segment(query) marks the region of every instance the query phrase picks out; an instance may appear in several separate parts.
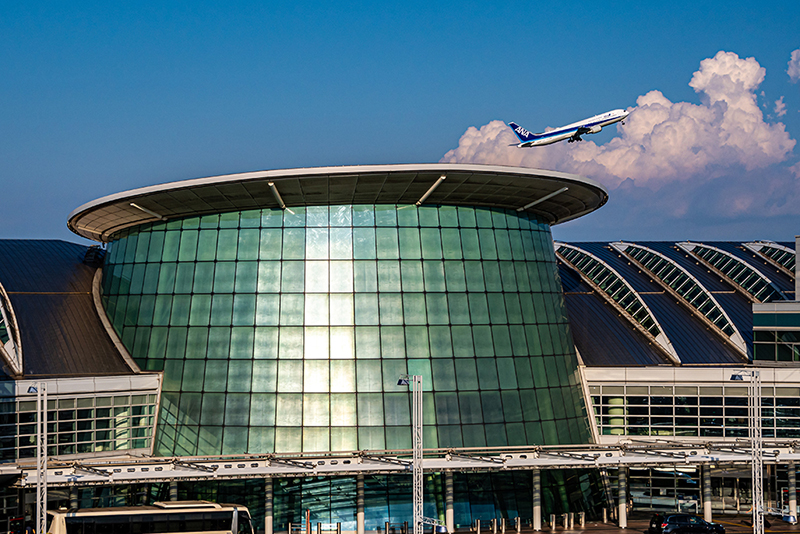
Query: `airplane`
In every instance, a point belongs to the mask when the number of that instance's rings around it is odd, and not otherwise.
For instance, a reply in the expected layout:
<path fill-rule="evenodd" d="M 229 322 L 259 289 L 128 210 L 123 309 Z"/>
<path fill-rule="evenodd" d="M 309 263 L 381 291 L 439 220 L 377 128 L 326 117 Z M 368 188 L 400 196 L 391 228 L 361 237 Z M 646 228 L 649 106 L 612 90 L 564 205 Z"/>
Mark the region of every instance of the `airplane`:
<path fill-rule="evenodd" d="M 630 114 L 627 110 L 617 109 L 546 132 L 535 134 L 513 122 L 507 123 L 519 139 L 521 143 L 509 145 L 521 148 L 549 145 L 566 139 L 571 143 L 577 141 L 583 141 L 581 135 L 599 133 L 603 126 L 607 126 L 623 120 Z"/>

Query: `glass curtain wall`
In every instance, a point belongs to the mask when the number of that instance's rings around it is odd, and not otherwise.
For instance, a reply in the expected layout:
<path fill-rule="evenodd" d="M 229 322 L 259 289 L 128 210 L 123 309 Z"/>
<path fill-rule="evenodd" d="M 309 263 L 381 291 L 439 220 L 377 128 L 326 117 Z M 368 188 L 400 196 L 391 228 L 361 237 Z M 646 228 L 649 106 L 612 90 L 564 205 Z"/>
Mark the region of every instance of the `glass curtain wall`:
<path fill-rule="evenodd" d="M 548 224 L 524 213 L 480 208 L 361 205 L 257 210 L 209 215 L 140 226 L 115 235 L 105 260 L 102 303 L 128 351 L 144 369 L 165 371 L 156 451 L 160 455 L 190 455 L 411 448 L 409 389 L 397 385 L 398 376 L 406 373 L 424 376 L 425 447 L 471 447 L 588 442 L 590 437 Z"/>

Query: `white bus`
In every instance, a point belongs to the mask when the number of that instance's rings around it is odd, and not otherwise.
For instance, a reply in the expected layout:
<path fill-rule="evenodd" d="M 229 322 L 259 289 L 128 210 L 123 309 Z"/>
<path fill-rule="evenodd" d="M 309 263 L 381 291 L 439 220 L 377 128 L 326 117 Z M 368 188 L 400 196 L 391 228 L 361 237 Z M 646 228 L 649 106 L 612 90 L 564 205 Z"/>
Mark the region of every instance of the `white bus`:
<path fill-rule="evenodd" d="M 206 501 L 170 501 L 155 503 L 151 506 L 92 508 L 73 510 L 48 510 L 48 523 L 47 534 L 163 534 L 182 533 L 211 534 L 254 534 L 249 512 L 245 506 L 230 504 L 219 504 Z"/>

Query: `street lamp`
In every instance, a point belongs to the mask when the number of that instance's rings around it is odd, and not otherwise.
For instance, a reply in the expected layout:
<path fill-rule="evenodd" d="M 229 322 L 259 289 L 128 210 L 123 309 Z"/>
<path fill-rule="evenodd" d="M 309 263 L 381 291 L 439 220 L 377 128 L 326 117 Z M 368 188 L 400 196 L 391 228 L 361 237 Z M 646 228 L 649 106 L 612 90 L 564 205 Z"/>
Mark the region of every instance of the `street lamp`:
<path fill-rule="evenodd" d="M 422 465 L 423 443 L 423 436 L 422 387 L 422 375 L 402 375 L 397 383 L 398 387 L 411 385 L 412 393 L 412 426 L 413 444 L 412 467 L 413 489 L 413 534 L 423 534 L 423 523 L 437 524 L 439 522 L 423 518 L 423 469 Z"/>
<path fill-rule="evenodd" d="M 28 388 L 27 394 L 37 394 L 37 480 L 36 513 L 37 517 L 36 526 L 36 532 L 42 534 L 46 532 L 47 486 L 47 391 L 45 382 L 38 382 Z"/>
<path fill-rule="evenodd" d="M 750 377 L 748 388 L 749 435 L 751 442 L 752 492 L 753 534 L 764 534 L 763 514 L 764 510 L 763 491 L 763 465 L 762 448 L 763 450 L 761 415 L 761 382 L 760 371 L 755 369 L 737 371 L 729 379 L 733 381 L 744 381 L 744 377 Z"/>

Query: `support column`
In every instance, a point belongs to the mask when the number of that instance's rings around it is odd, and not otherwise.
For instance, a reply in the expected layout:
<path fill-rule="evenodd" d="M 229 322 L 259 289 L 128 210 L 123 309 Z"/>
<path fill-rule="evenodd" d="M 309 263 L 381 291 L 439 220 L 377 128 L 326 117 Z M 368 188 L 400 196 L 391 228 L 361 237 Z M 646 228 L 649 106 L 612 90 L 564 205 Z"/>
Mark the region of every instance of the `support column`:
<path fill-rule="evenodd" d="M 356 504 L 357 506 L 357 534 L 364 534 L 365 530 L 364 498 L 364 475 L 359 474 L 356 481 L 357 487 L 356 486 L 357 494 Z"/>
<path fill-rule="evenodd" d="M 534 531 L 542 531 L 541 510 L 541 471 L 537 469 L 532 470 L 533 478 L 533 514 L 532 523 Z"/>
<path fill-rule="evenodd" d="M 619 528 L 627 528 L 627 471 L 625 467 L 620 467 L 618 473 L 618 508 Z"/>
<path fill-rule="evenodd" d="M 170 480 L 169 485 L 169 497 L 170 501 L 177 501 L 178 499 L 178 481 L 176 480 Z"/>
<path fill-rule="evenodd" d="M 78 488 L 74 486 L 70 486 L 70 509 L 78 509 L 79 505 L 78 494 Z"/>
<path fill-rule="evenodd" d="M 704 520 L 708 522 L 712 522 L 712 499 L 711 468 L 709 465 L 701 465 L 703 492 L 703 502 Z"/>
<path fill-rule="evenodd" d="M 787 466 L 788 472 L 789 515 L 797 521 L 797 495 L 796 472 L 795 461 L 789 461 Z"/>
<path fill-rule="evenodd" d="M 273 488 L 273 482 L 272 477 L 265 477 L 265 496 L 264 500 L 265 514 L 265 534 L 273 534 L 273 505 L 274 501 Z"/>
<path fill-rule="evenodd" d="M 453 475 L 452 471 L 445 471 L 445 520 L 447 531 L 450 534 L 454 533 L 454 498 Z"/>

